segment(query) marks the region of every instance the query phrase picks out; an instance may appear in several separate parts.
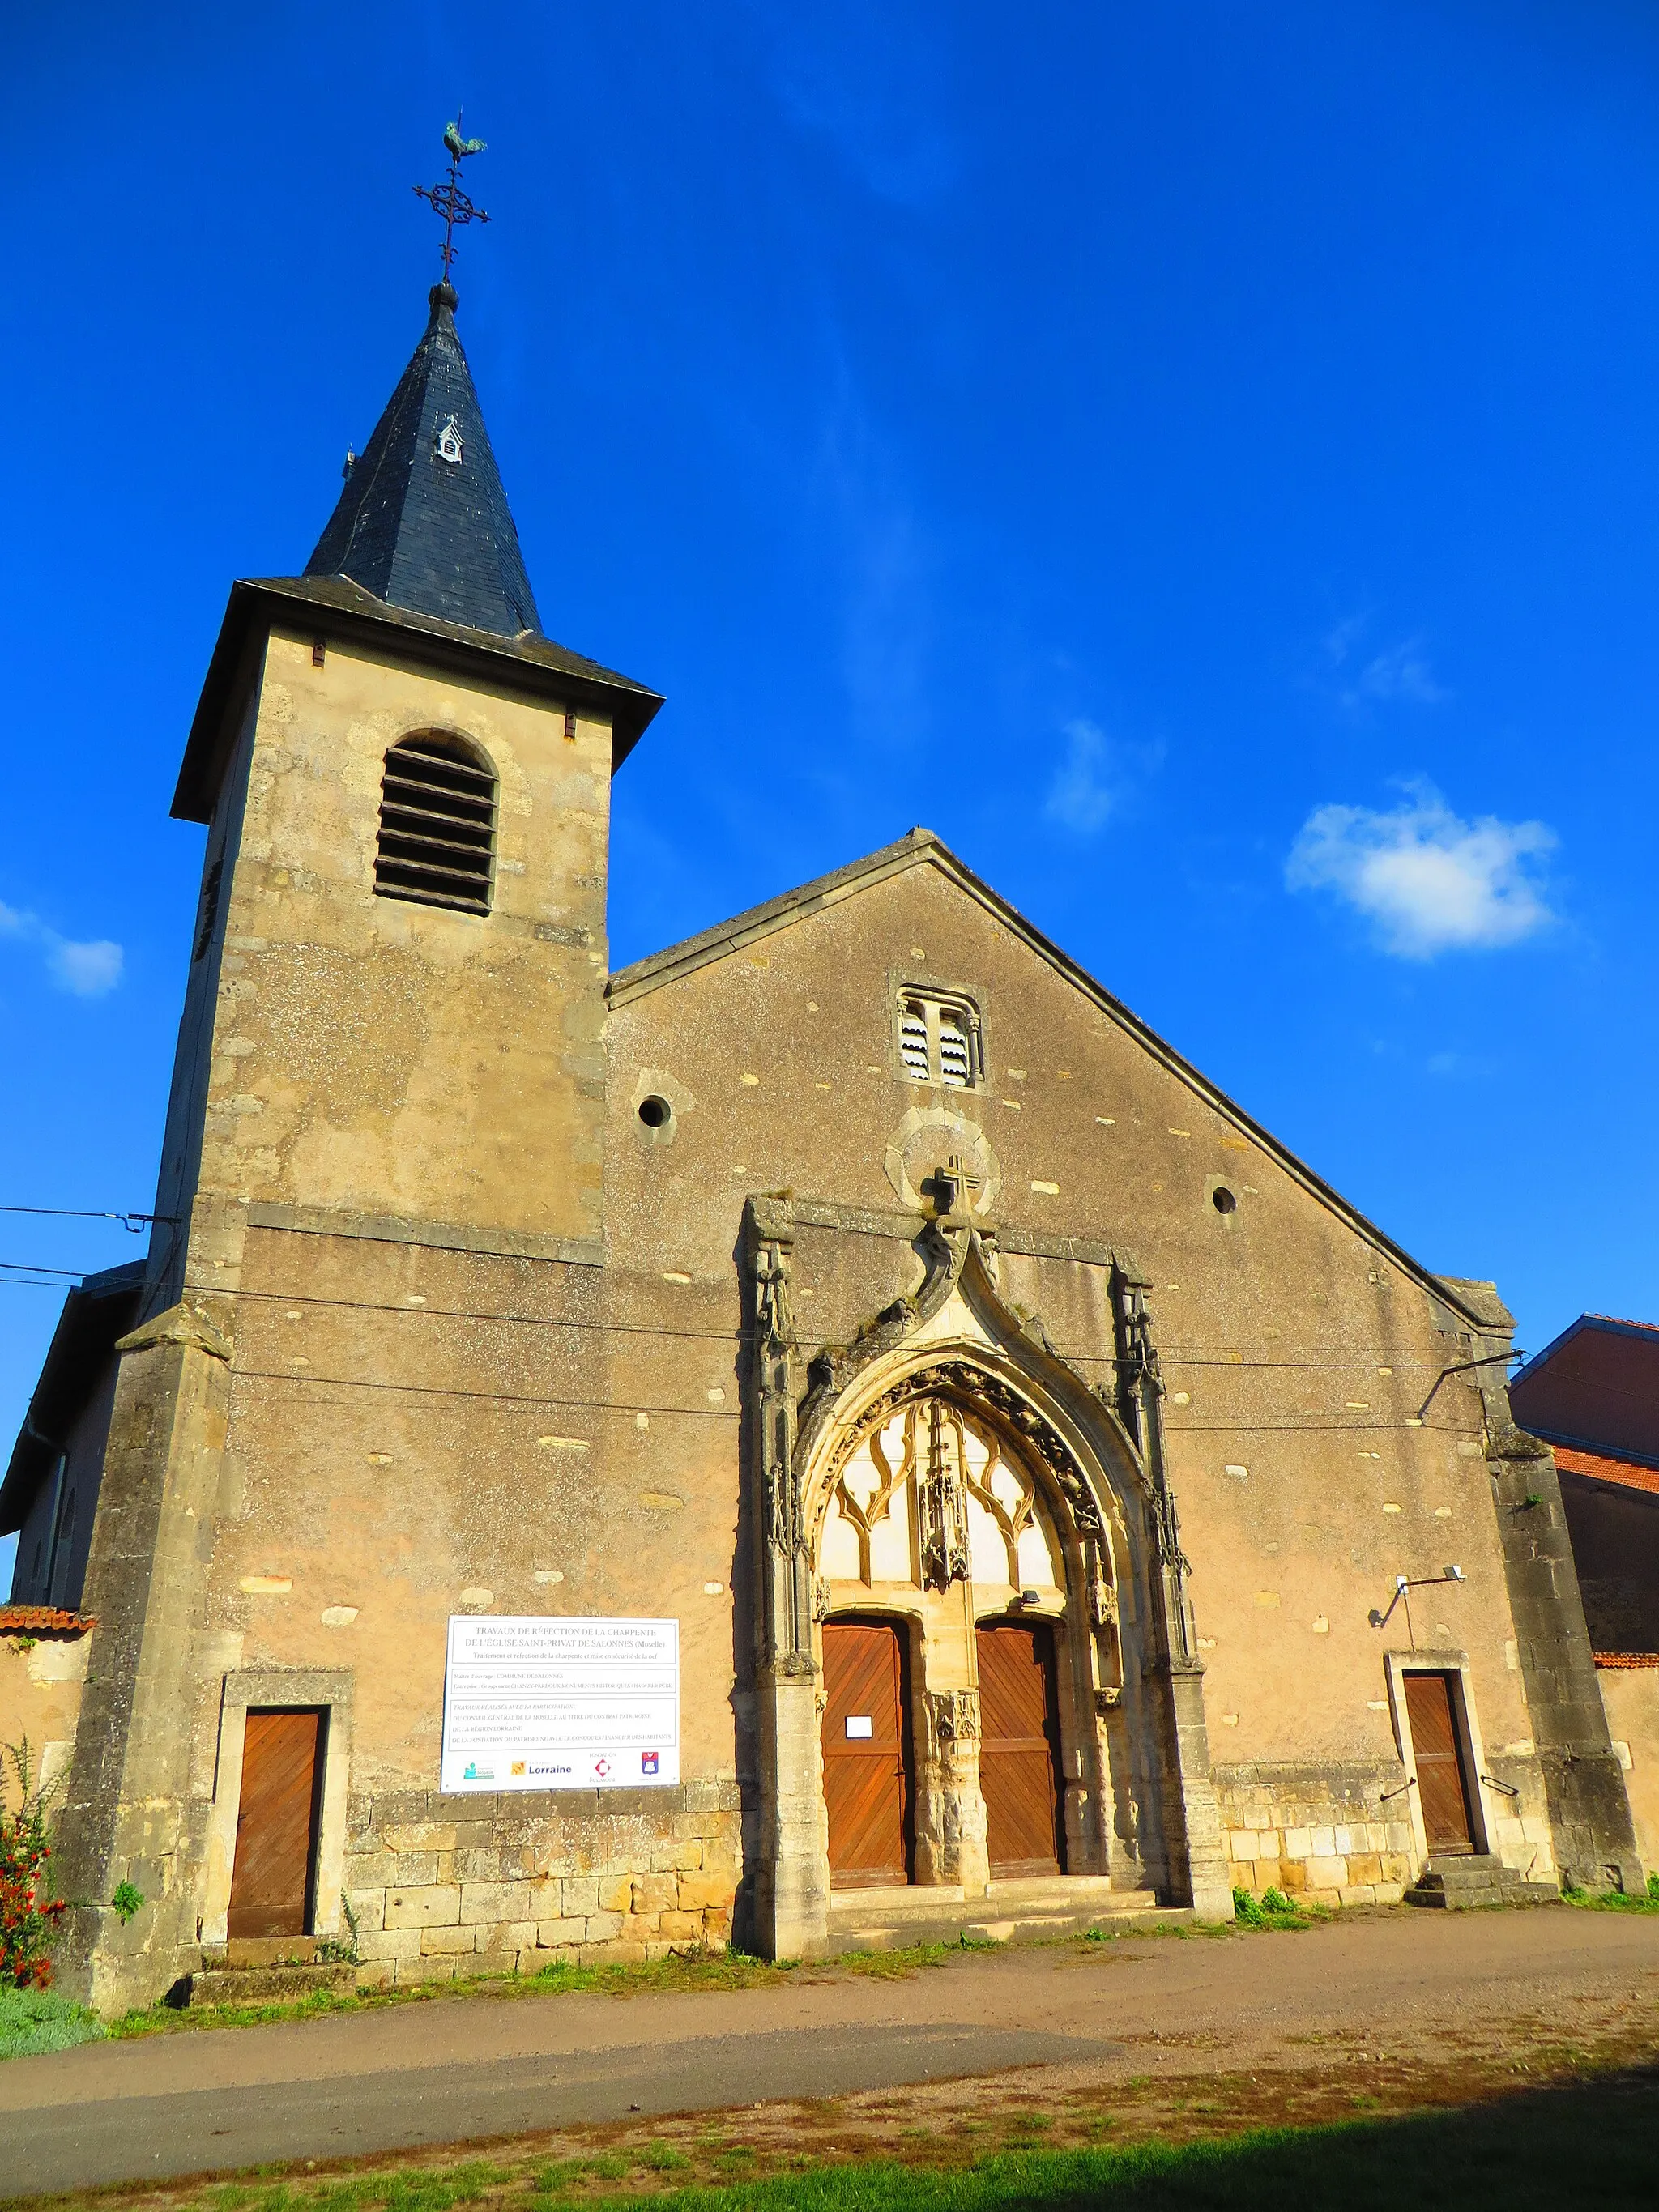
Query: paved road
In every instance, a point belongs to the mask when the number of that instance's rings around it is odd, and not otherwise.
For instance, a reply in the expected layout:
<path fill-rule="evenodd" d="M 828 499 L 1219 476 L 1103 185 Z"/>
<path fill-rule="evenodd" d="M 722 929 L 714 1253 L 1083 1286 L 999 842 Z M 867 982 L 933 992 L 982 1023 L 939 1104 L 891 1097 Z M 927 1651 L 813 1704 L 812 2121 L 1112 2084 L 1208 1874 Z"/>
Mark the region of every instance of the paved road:
<path fill-rule="evenodd" d="M 890 1983 L 838 1973 L 769 1990 L 665 1996 L 453 1998 L 331 2019 L 95 2045 L 0 2066 L 0 2186 L 8 2195 L 523 2133 L 566 2124 L 829 2095 L 1034 2066 L 1109 2081 L 1117 2073 L 1309 2065 L 1326 2037 L 1420 2050 L 1492 2015 L 1542 2017 L 1570 2033 L 1576 2011 L 1604 2017 L 1611 1999 L 1659 2029 L 1659 1921 L 1552 1909 L 1526 1913 L 1358 1917 L 1304 1935 L 1194 1941 L 1126 1939 L 1107 1945 L 976 1954 Z"/>

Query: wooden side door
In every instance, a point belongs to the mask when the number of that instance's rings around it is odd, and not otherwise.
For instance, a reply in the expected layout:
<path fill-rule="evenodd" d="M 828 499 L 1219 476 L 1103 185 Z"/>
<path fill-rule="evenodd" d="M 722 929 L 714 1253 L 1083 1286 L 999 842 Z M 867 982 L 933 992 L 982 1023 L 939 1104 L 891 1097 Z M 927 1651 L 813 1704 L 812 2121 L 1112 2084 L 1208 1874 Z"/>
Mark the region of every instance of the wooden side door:
<path fill-rule="evenodd" d="M 311 1915 L 320 1803 L 325 1715 L 313 1710 L 250 1711 L 246 1714 L 240 1794 L 228 1928 L 229 1938 L 300 1936 L 307 1932 Z"/>
<path fill-rule="evenodd" d="M 904 1883 L 910 1879 L 911 1804 L 906 1657 L 902 1632 L 892 1624 L 831 1620 L 823 1626 L 825 1707 L 822 1738 L 832 1887 L 840 1888 Z"/>
<path fill-rule="evenodd" d="M 1407 1671 L 1404 1676 L 1407 1712 L 1416 1766 L 1419 1802 L 1431 1855 L 1471 1854 L 1475 1849 L 1468 1780 L 1453 1703 L 1451 1676 L 1447 1673 Z"/>
<path fill-rule="evenodd" d="M 987 1813 L 991 1874 L 1006 1878 L 1061 1872 L 1064 1862 L 1057 1697 L 1052 1627 L 1046 1622 L 1001 1621 L 980 1626 L 976 1632 L 981 1710 L 980 1784 Z"/>

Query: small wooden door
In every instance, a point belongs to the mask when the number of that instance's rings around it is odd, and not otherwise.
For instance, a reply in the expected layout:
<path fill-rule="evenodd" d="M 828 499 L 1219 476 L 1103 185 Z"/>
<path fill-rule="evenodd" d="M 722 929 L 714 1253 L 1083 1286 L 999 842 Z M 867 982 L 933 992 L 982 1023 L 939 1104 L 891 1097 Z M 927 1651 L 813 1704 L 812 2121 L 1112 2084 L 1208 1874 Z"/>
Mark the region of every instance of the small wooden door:
<path fill-rule="evenodd" d="M 1475 1850 L 1468 1784 L 1455 1715 L 1451 1677 L 1448 1673 L 1408 1671 L 1404 1677 L 1407 1711 L 1417 1772 L 1419 1797 L 1431 1855 L 1468 1854 Z"/>
<path fill-rule="evenodd" d="M 825 1707 L 822 1735 L 832 1887 L 840 1888 L 903 1883 L 910 1880 L 911 1797 L 905 1651 L 902 1634 L 892 1624 L 830 1620 L 823 1627 Z"/>
<path fill-rule="evenodd" d="M 322 1778 L 325 1716 L 320 1711 L 250 1711 L 246 1714 L 240 1804 L 228 1926 L 229 1938 L 300 1936 L 307 1932 L 311 1914 Z"/>
<path fill-rule="evenodd" d="M 1008 1878 L 1061 1872 L 1064 1860 L 1057 1700 L 1052 1627 L 1047 1623 L 1003 1621 L 977 1628 L 977 1644 L 981 1711 L 980 1784 L 987 1813 L 991 1874 Z"/>

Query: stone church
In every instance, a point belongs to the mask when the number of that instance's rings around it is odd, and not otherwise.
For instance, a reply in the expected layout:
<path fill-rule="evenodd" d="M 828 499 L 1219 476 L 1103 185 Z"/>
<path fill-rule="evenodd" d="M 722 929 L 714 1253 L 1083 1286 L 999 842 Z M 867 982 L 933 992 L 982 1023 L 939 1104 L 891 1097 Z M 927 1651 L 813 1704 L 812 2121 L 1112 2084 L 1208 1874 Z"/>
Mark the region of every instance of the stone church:
<path fill-rule="evenodd" d="M 1623 1781 L 1601 1709 L 1551 1455 L 1510 1417 L 1510 1319 L 1491 1284 L 1429 1273 L 923 830 L 617 973 L 607 962 L 608 793 L 663 702 L 545 635 L 444 283 L 418 345 L 301 574 L 234 583 L 184 753 L 172 814 L 206 832 L 149 1258 L 71 1292 L 0 1491 L 0 1528 L 21 1531 L 16 1583 L 0 1624 L 0 1736 L 27 1733 L 58 1784 L 59 1882 L 75 1900 L 59 1979 L 106 2007 L 147 2001 L 228 1960 L 354 1954 L 360 1978 L 406 1981 L 728 1942 L 791 1957 L 969 1928 L 1004 1936 L 1155 1908 L 1228 1917 L 1236 1885 L 1334 1904 L 1640 1878 Z"/>

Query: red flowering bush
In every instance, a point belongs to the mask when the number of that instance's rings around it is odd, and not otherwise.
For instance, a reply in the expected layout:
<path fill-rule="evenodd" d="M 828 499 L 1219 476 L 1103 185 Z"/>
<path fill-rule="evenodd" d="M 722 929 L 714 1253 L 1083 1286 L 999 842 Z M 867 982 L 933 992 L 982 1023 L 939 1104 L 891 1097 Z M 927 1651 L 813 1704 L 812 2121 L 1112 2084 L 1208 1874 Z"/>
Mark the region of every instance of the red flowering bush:
<path fill-rule="evenodd" d="M 46 1826 L 46 1808 L 52 1791 L 34 1783 L 27 1737 L 20 1746 L 1 1746 L 15 1777 L 19 1802 L 14 1810 L 0 1802 L 0 1986 L 46 1988 L 52 1978 L 51 1950 L 60 1920 L 69 1909 L 67 1900 L 52 1898 L 47 1869 L 52 1853 Z"/>

